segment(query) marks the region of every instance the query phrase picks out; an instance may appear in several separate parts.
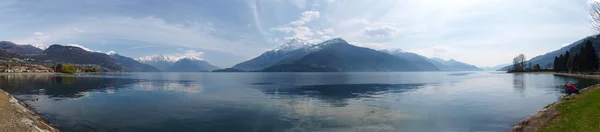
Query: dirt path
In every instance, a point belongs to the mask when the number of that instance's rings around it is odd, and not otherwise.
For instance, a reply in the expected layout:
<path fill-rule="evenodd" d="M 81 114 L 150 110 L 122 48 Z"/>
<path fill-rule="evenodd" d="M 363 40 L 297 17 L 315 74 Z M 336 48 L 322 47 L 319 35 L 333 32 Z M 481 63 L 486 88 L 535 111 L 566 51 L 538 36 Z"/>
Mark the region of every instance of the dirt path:
<path fill-rule="evenodd" d="M 0 132 L 55 132 L 59 131 L 47 123 L 37 114 L 33 111 L 29 109 L 22 104 L 17 100 L 2 90 L 0 90 Z"/>

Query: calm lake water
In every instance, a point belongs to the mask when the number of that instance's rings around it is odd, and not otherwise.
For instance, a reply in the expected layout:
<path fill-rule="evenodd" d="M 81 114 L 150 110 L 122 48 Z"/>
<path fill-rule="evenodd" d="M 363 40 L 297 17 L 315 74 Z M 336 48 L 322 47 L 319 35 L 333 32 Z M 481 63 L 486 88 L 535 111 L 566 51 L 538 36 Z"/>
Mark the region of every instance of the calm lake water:
<path fill-rule="evenodd" d="M 536 112 L 564 95 L 561 85 L 572 83 L 580 88 L 599 83 L 599 81 L 543 74 L 510 74 L 483 72 L 401 72 L 397 73 L 111 73 L 96 75 L 20 75 L 16 74 L 0 75 L 0 87 L 31 106 L 52 123 L 64 131 L 223 131 L 227 132 L 266 131 L 465 131 L 506 131 L 519 121 Z"/>

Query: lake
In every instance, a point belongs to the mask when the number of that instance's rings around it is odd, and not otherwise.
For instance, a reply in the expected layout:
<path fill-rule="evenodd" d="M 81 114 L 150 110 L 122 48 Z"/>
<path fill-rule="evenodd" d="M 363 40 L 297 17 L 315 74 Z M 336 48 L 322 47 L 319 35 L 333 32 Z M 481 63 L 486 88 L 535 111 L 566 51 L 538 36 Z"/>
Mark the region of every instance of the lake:
<path fill-rule="evenodd" d="M 223 131 L 227 132 L 248 131 L 392 131 L 506 131 L 519 121 L 540 110 L 548 104 L 558 100 L 565 93 L 561 86 L 567 83 L 572 83 L 581 88 L 600 82 L 595 80 L 558 76 L 547 74 L 507 74 L 495 72 L 392 72 L 388 73 L 110 73 L 91 75 L 54 75 L 8 74 L 0 75 L 0 87 L 37 110 L 40 114 L 63 131 Z"/>

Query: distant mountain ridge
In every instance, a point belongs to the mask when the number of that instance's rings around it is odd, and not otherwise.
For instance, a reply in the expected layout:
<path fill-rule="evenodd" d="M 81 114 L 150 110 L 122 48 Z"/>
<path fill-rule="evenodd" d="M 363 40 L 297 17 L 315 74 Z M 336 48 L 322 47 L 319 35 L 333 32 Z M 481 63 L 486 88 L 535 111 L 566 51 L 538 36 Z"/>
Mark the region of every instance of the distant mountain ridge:
<path fill-rule="evenodd" d="M 140 72 L 158 72 L 161 71 L 152 66 L 145 64 L 139 62 L 131 58 L 123 56 L 120 55 L 115 52 L 110 52 L 106 54 L 108 55 L 120 65 L 129 69 Z"/>
<path fill-rule="evenodd" d="M 24 55 L 29 54 L 39 54 L 43 52 L 43 50 L 37 48 L 31 45 L 19 45 L 9 41 L 0 41 L 0 48 L 1 50 L 5 50 L 12 53 Z"/>
<path fill-rule="evenodd" d="M 593 44 L 596 49 L 596 51 L 600 51 L 600 34 L 598 35 L 594 35 L 585 37 L 559 49 L 554 51 L 549 52 L 543 55 L 541 55 L 534 57 L 527 61 L 527 63 L 531 63 L 533 65 L 538 64 L 543 68 L 552 68 L 553 63 L 554 61 L 554 57 L 559 56 L 567 51 L 571 52 L 572 53 L 576 53 L 579 51 L 580 47 L 584 45 L 585 40 L 590 40 Z M 512 66 L 513 65 L 508 65 L 498 70 L 501 71 L 508 71 Z"/>
<path fill-rule="evenodd" d="M 139 62 L 150 65 L 162 71 L 167 71 L 169 68 L 171 66 L 176 62 L 181 59 L 183 58 L 181 57 L 167 55 L 163 55 L 159 54 L 160 55 L 147 56 L 134 59 L 137 60 Z"/>
<path fill-rule="evenodd" d="M 195 58 L 189 57 L 181 59 L 180 59 L 167 69 L 166 71 L 173 72 L 207 72 L 219 69 L 219 67 L 213 65 L 203 60 Z"/>
<path fill-rule="evenodd" d="M 155 67 L 161 71 L 168 72 L 203 72 L 215 70 L 219 69 L 219 67 L 213 65 L 202 59 L 196 57 L 188 56 L 182 56 L 162 55 L 161 54 L 157 55 L 149 56 L 137 58 L 136 60 L 142 63 L 150 65 L 154 67 Z"/>
<path fill-rule="evenodd" d="M 265 52 L 259 56 L 247 61 L 242 62 L 233 66 L 232 68 L 239 69 L 247 71 L 261 70 L 270 66 L 274 65 L 287 57 L 292 54 L 296 54 L 300 52 L 305 52 L 307 51 L 303 51 L 308 47 L 314 45 L 305 40 L 300 39 L 296 38 L 292 39 L 280 46 L 269 51 Z"/>
<path fill-rule="evenodd" d="M 109 70 L 120 71 L 126 68 L 120 65 L 109 56 L 107 54 L 95 52 L 90 52 L 83 49 L 79 47 L 68 46 L 56 45 L 52 45 L 40 54 L 33 57 L 33 58 L 41 60 L 52 60 L 58 62 L 64 63 L 85 64 L 96 64 L 108 69 Z"/>
<path fill-rule="evenodd" d="M 482 71 L 484 70 L 476 66 L 462 62 L 452 59 L 451 59 L 447 61 L 444 60 L 439 58 L 429 58 L 430 62 L 431 62 L 438 67 L 443 71 Z"/>
<path fill-rule="evenodd" d="M 451 59 L 447 61 L 444 60 L 439 58 L 428 58 L 424 56 L 423 56 L 400 49 L 385 49 L 379 51 L 383 52 L 388 53 L 408 60 L 413 63 L 415 63 L 423 67 L 431 66 L 432 65 L 442 71 L 481 71 L 483 70 L 473 65 Z"/>
<path fill-rule="evenodd" d="M 336 38 L 317 44 L 306 43 L 299 39 L 292 39 L 281 46 L 272 50 L 266 52 L 257 57 L 234 66 L 233 68 L 250 71 L 259 70 L 266 72 L 375 72 L 398 71 L 435 71 L 440 70 L 432 64 L 428 63 L 422 65 L 418 65 L 407 60 L 390 54 L 367 48 L 359 47 L 352 45 L 340 38 Z M 294 47 L 292 48 L 279 48 L 281 47 Z M 280 49 L 288 49 L 283 52 Z"/>

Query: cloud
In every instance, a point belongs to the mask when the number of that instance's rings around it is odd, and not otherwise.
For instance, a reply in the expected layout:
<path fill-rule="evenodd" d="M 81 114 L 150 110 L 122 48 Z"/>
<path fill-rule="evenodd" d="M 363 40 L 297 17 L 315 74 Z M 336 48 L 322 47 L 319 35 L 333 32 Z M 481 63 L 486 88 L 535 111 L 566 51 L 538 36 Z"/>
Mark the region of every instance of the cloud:
<path fill-rule="evenodd" d="M 103 36 L 99 39 L 133 40 L 131 41 L 148 42 L 158 44 L 196 48 L 221 52 L 235 55 L 244 56 L 254 54 L 259 50 L 252 51 L 250 47 L 255 47 L 256 42 L 251 40 L 253 38 L 228 39 L 217 36 L 210 30 L 197 30 L 200 29 L 214 29 L 210 24 L 189 24 L 194 22 L 171 23 L 162 18 L 153 16 L 140 17 L 142 18 L 124 17 L 91 18 L 78 21 L 72 24 L 78 27 L 84 27 L 88 30 L 84 33 L 90 36 Z"/>
<path fill-rule="evenodd" d="M 289 0 L 289 2 L 297 7 L 297 8 L 302 10 L 306 8 L 306 5 L 307 1 L 305 0 Z"/>
<path fill-rule="evenodd" d="M 277 28 L 272 28 L 269 30 L 274 31 L 278 31 L 286 33 L 288 33 L 292 32 L 295 28 L 289 27 L 275 27 Z"/>
<path fill-rule="evenodd" d="M 128 49 L 140 49 L 147 48 L 160 47 L 155 45 L 151 45 L 149 46 L 138 46 L 127 48 Z"/>
<path fill-rule="evenodd" d="M 75 32 L 86 32 L 82 29 L 76 28 L 72 28 L 72 31 Z"/>
<path fill-rule="evenodd" d="M 292 33 L 292 36 L 284 37 L 284 38 L 288 39 L 293 37 L 296 38 L 305 39 L 311 41 L 317 41 L 311 37 L 316 33 L 313 33 L 311 29 L 304 25 L 309 22 L 319 18 L 321 14 L 317 11 L 306 11 L 302 13 L 301 14 L 301 18 L 297 20 L 291 22 L 285 25 L 280 26 L 273 28 L 269 29 L 272 31 L 279 31 L 285 33 Z M 317 31 L 317 34 L 324 34 L 321 32 Z"/>
<path fill-rule="evenodd" d="M 396 36 L 396 35 L 400 30 L 401 29 L 392 26 L 386 25 L 385 26 L 373 27 L 367 27 L 363 32 L 365 35 L 373 37 L 382 38 L 388 38 Z"/>
<path fill-rule="evenodd" d="M 45 45 L 51 43 L 55 43 L 60 40 L 65 41 L 76 37 L 84 32 L 82 29 L 76 28 L 59 28 L 53 31 L 45 32 L 38 31 L 33 33 L 32 35 L 20 40 L 16 40 L 15 43 L 22 44 L 43 45 Z"/>
<path fill-rule="evenodd" d="M 334 33 L 334 30 L 330 28 L 326 29 L 325 29 L 322 31 L 329 34 Z"/>
<path fill-rule="evenodd" d="M 189 57 L 202 60 L 202 55 L 204 55 L 204 52 L 199 51 L 195 50 L 191 50 L 177 49 L 183 53 L 179 53 L 175 54 L 175 56 L 179 56 L 180 58 Z"/>

